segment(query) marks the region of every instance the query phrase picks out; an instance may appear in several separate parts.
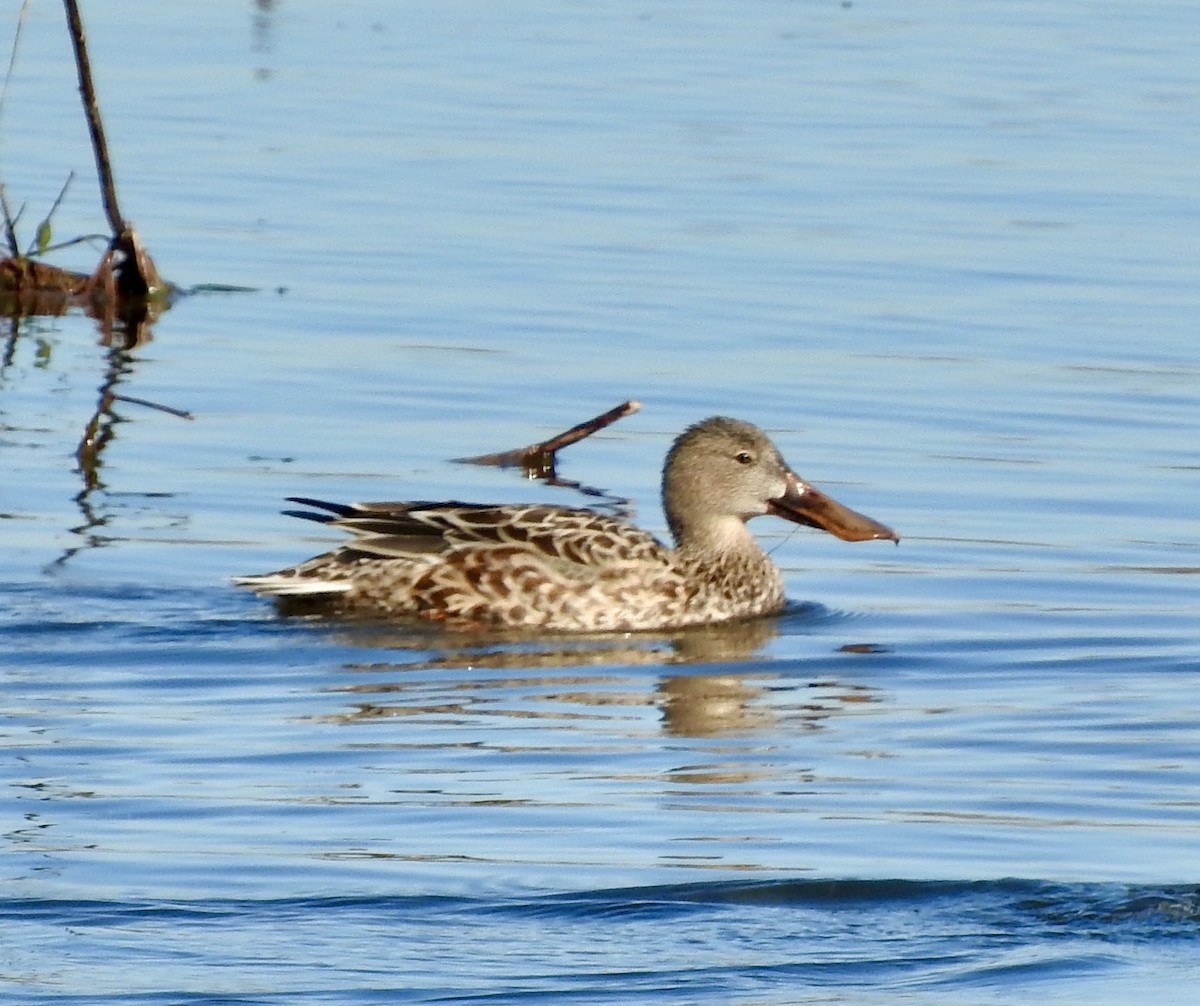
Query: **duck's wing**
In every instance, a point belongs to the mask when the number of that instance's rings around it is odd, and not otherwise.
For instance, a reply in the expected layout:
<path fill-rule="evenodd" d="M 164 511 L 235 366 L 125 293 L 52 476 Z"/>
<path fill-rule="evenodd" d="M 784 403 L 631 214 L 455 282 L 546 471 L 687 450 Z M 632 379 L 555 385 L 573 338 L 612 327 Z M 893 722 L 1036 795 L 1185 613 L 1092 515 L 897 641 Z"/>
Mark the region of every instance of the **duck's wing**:
<path fill-rule="evenodd" d="M 627 522 L 585 509 L 543 505 L 497 505 L 424 501 L 339 504 L 307 498 L 289 498 L 293 502 L 322 511 L 288 510 L 287 514 L 316 521 L 350 532 L 354 538 L 342 547 L 373 558 L 411 559 L 501 547 L 518 550 L 552 563 L 597 568 L 620 562 L 664 562 L 668 550 L 652 535 Z"/>

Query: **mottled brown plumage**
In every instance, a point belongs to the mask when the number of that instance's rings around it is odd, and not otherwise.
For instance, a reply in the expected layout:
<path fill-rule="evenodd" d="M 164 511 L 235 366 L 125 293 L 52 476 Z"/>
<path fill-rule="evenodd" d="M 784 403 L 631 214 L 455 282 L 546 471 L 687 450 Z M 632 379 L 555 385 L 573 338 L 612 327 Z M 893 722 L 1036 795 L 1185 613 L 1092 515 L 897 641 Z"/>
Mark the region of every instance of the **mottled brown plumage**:
<path fill-rule="evenodd" d="M 673 444 L 663 469 L 663 504 L 677 547 L 671 548 L 629 523 L 584 509 L 542 505 L 487 505 L 447 502 L 339 504 L 299 497 L 291 500 L 320 511 L 285 511 L 348 531 L 354 536 L 346 545 L 279 572 L 238 578 L 239 585 L 332 614 L 383 617 L 423 616 L 455 623 L 553 631 L 627 631 L 676 628 L 778 612 L 785 602 L 782 577 L 745 526 L 748 519 L 768 513 L 829 531 L 845 540 L 899 539 L 889 528 L 845 508 L 797 477 L 762 430 L 739 420 L 716 416 L 690 427 Z"/>

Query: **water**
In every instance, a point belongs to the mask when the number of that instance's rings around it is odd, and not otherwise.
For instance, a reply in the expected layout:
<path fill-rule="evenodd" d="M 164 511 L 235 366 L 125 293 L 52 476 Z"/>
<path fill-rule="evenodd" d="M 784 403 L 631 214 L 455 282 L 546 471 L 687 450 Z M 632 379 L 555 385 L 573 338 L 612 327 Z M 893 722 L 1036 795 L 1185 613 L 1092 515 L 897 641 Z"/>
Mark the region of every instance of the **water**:
<path fill-rule="evenodd" d="M 123 204 L 165 274 L 184 288 L 233 283 L 254 292 L 185 296 L 132 352 L 98 346 L 94 326 L 79 316 L 22 322 L 0 358 L 0 657 L 6 755 L 0 1000 L 21 1003 L 513 1002 L 1190 1003 L 1198 972 L 1197 494 L 1200 370 L 1194 345 L 1198 18 L 1184 5 L 973 4 L 743 4 L 223 4 L 85 11 Z M 794 604 L 782 617 L 749 627 L 660 638 L 510 642 L 291 620 L 226 581 L 315 554 L 331 537 L 278 514 L 284 496 L 583 500 L 577 493 L 446 460 L 529 443 L 632 396 L 644 410 L 562 455 L 562 475 L 628 500 L 642 524 L 661 532 L 656 470 L 674 432 L 718 411 L 764 424 L 805 477 L 903 533 L 903 544 L 846 544 L 764 520 L 755 528 L 785 571 Z M 0 122 L 0 169 L 27 236 L 73 167 L 79 174 L 54 221 L 57 237 L 103 229 L 59 9 L 32 9 Z M 122 401 L 100 417 L 106 440 L 90 482 L 74 454 L 107 379 L 120 393 L 191 411 L 191 421 Z M 98 252 L 75 247 L 55 261 L 88 270 Z"/>

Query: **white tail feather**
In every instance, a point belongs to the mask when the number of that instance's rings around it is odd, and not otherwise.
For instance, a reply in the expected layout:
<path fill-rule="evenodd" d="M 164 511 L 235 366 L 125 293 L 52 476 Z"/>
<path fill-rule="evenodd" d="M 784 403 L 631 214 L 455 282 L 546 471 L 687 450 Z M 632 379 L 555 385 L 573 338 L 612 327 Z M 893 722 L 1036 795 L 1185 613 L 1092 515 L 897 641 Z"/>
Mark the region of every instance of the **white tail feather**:
<path fill-rule="evenodd" d="M 336 581 L 269 575 L 264 575 L 237 577 L 232 578 L 232 582 L 261 594 L 268 594 L 276 596 L 299 596 L 342 593 L 351 589 L 351 582 L 343 580 Z"/>

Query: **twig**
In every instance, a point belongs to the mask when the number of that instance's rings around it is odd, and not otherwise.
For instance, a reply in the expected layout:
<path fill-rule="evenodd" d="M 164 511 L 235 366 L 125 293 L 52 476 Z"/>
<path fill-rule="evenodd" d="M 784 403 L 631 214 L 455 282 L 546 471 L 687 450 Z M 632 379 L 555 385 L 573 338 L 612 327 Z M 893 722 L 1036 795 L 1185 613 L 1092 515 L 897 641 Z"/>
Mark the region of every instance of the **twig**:
<path fill-rule="evenodd" d="M 24 0 L 18 16 L 17 24 L 13 39 L 8 68 L 3 84 L 0 88 L 0 116 L 2 116 L 8 93 L 9 84 L 14 72 L 22 30 L 30 7 L 31 0 Z"/>
<path fill-rule="evenodd" d="M 89 128 L 98 172 L 103 203 L 114 237 L 124 234 L 128 228 L 119 208 L 104 131 L 92 79 L 83 26 L 76 0 L 64 0 L 78 71 L 80 91 Z"/>
<path fill-rule="evenodd" d="M 46 248 L 46 252 L 58 251 L 78 244 L 109 240 L 108 235 L 98 234 L 87 234 L 76 237 L 50 245 Z"/>
<path fill-rule="evenodd" d="M 16 258 L 20 256 L 20 248 L 16 234 L 16 224 L 24 209 L 23 205 L 14 218 L 7 201 L 4 185 L 0 182 L 0 207 L 3 213 L 6 240 L 12 257 Z"/>
<path fill-rule="evenodd" d="M 147 301 L 169 291 L 169 284 L 164 283 L 131 222 L 125 219 L 119 208 L 110 159 L 92 78 L 83 25 L 76 0 L 64 0 L 77 66 L 82 101 L 91 136 L 104 207 L 113 235 L 106 255 L 95 273 L 96 282 L 108 290 L 110 284 L 115 297 L 113 316 L 128 328 L 139 329 L 147 322 Z"/>
<path fill-rule="evenodd" d="M 631 399 L 606 412 L 546 440 L 519 449 L 478 456 L 454 459 L 457 463 L 510 467 L 519 466 L 534 474 L 552 476 L 554 468 L 554 456 L 557 451 L 583 439 L 640 409 L 640 403 Z"/>
<path fill-rule="evenodd" d="M 51 238 L 51 219 L 61 204 L 76 173 L 71 169 L 58 195 L 47 212 L 45 217 L 36 230 L 34 241 L 27 255 L 31 257 L 34 253 L 43 254 L 51 248 L 50 242 Z"/>
<path fill-rule="evenodd" d="M 634 400 L 630 400 L 592 419 L 578 425 L 548 440 L 533 446 L 534 450 L 543 453 L 551 453 L 577 442 L 623 418 L 634 413 L 640 409 L 640 403 Z"/>

